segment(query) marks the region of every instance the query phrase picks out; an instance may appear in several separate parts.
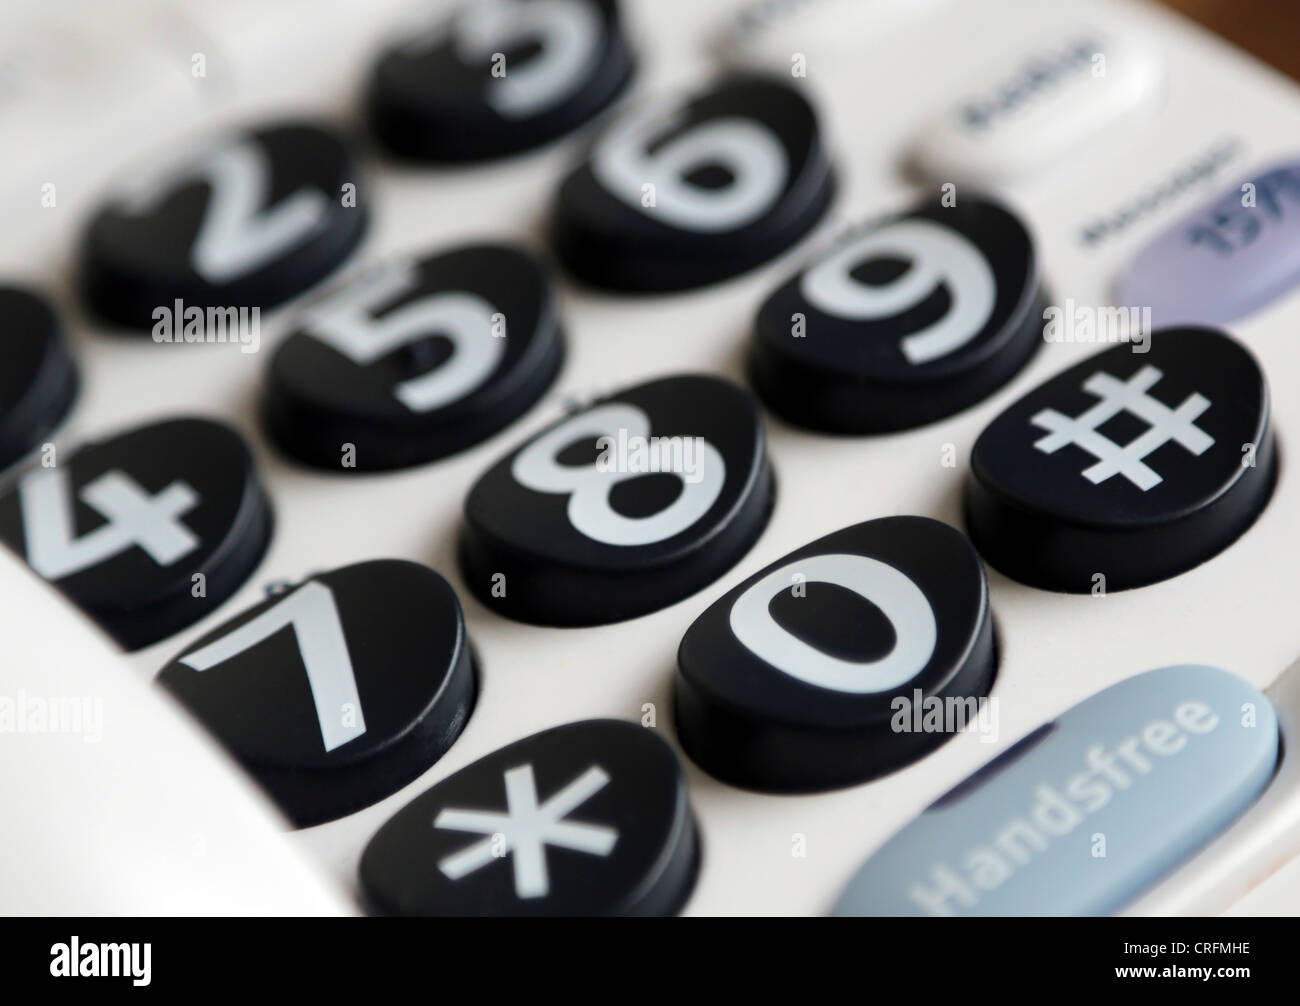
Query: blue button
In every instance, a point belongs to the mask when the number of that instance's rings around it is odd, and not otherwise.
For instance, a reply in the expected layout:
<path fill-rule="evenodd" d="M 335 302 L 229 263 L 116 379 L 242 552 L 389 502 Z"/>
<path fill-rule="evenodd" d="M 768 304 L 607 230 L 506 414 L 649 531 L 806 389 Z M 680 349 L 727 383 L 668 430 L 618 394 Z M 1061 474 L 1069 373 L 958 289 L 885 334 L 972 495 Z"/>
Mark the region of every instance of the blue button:
<path fill-rule="evenodd" d="M 1108 688 L 1030 734 L 945 795 L 876 852 L 851 880 L 835 909 L 835 915 L 1102 915 L 1117 911 L 1229 825 L 1255 800 L 1271 779 L 1278 756 L 1278 727 L 1270 701 L 1252 686 L 1227 672 L 1206 666 L 1176 666 L 1150 671 Z"/>
<path fill-rule="evenodd" d="M 1230 188 L 1150 241 L 1120 275 L 1115 292 L 1120 305 L 1151 309 L 1150 323 L 1155 327 L 1189 324 L 1221 325 L 1243 317 L 1291 291 L 1300 281 L 1300 162 L 1291 162 L 1259 173 Z"/>

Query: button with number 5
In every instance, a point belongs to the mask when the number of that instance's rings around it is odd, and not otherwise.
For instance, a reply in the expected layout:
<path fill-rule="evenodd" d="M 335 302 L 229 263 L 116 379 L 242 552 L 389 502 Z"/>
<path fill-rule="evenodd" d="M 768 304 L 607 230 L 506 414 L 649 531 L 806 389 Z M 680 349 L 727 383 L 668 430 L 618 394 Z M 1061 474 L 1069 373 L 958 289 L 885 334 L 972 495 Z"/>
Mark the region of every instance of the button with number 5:
<path fill-rule="evenodd" d="M 811 229 L 827 209 L 833 192 L 832 174 L 814 110 L 798 90 L 777 78 L 737 76 L 684 103 L 657 103 L 632 111 L 604 130 L 593 145 L 588 160 L 563 181 L 552 214 L 552 238 L 562 260 L 577 277 L 593 285 L 627 291 L 672 291 L 702 286 L 742 273 L 782 253 Z"/>
<path fill-rule="evenodd" d="M 489 608 L 525 622 L 575 627 L 613 622 L 652 612 L 691 595 L 725 573 L 748 551 L 766 525 L 774 500 L 773 475 L 766 457 L 764 432 L 753 400 L 733 384 L 711 376 L 689 375 L 659 379 L 622 391 L 552 426 L 487 471 L 473 487 L 466 501 L 460 556 L 468 586 Z"/>
<path fill-rule="evenodd" d="M 402 560 L 375 560 L 321 574 L 238 615 L 194 643 L 161 671 L 158 680 L 194 714 L 264 787 L 293 822 L 302 827 L 331 820 L 386 797 L 426 770 L 454 743 L 470 714 L 476 694 L 475 676 L 459 603 L 447 581 L 425 566 Z"/>
<path fill-rule="evenodd" d="M 55 585 L 127 649 L 136 649 L 170 636 L 213 610 L 240 587 L 263 557 L 271 535 L 272 515 L 247 447 L 239 434 L 221 424 L 202 418 L 179 418 L 139 427 L 72 452 L 43 454 L 42 463 L 19 476 L 13 488 L 0 495 L 0 540 L 18 552 L 37 573 Z"/>
<path fill-rule="evenodd" d="M 522 415 L 550 385 L 561 365 L 564 351 L 548 277 L 527 253 L 506 245 L 472 245 L 417 259 L 396 258 L 367 271 L 322 299 L 305 314 L 301 327 L 279 346 L 272 360 L 264 411 L 270 433 L 284 449 L 309 464 L 338 471 L 346 449 L 358 470 L 390 469 L 431 461 L 481 441 Z"/>
<path fill-rule="evenodd" d="M 774 292 L 760 310 L 749 360 L 751 379 L 762 400 L 785 419 L 802 427 L 839 433 L 868 434 L 910 428 L 945 417 L 982 400 L 1015 375 L 1040 345 L 1044 305 L 1037 252 L 1028 230 L 1011 211 L 991 201 L 963 195 L 954 202 L 938 198 L 897 217 L 847 237 Z"/>

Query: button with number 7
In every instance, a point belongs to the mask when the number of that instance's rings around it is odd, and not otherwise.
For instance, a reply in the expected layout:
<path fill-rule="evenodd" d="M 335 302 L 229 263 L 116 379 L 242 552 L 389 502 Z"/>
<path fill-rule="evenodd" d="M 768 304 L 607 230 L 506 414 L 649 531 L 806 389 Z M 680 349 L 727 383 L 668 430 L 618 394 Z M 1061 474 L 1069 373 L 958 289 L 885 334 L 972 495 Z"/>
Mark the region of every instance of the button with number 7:
<path fill-rule="evenodd" d="M 374 560 L 323 573 L 240 614 L 193 644 L 159 672 L 158 682 L 180 700 L 254 776 L 298 827 L 335 819 L 386 797 L 425 771 L 453 744 L 469 717 L 476 695 L 475 676 L 459 603 L 447 581 L 425 566 L 402 560 Z"/>

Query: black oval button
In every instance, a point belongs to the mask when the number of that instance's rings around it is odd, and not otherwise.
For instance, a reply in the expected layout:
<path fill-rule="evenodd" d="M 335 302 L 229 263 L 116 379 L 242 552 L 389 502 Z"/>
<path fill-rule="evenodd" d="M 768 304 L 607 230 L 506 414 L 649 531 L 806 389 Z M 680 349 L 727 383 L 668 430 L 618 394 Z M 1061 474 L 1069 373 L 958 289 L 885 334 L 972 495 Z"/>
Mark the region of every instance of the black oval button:
<path fill-rule="evenodd" d="M 1044 304 L 1037 253 L 1028 231 L 1015 215 L 995 202 L 964 196 L 952 206 L 938 199 L 842 240 L 768 298 L 758 314 L 749 360 L 750 378 L 763 401 L 786 420 L 805 428 L 862 435 L 911 428 L 950 415 L 987 397 L 1019 371 L 1041 343 Z"/>
<path fill-rule="evenodd" d="M 239 434 L 219 423 L 199 418 L 180 418 L 139 427 L 85 447 L 50 467 L 35 467 L 19 476 L 13 486 L 0 497 L 0 539 L 18 552 L 37 573 L 53 583 L 127 649 L 136 649 L 164 638 L 198 620 L 234 593 L 262 559 L 271 536 L 272 516 L 247 447 Z"/>
<path fill-rule="evenodd" d="M 458 599 L 446 581 L 426 566 L 401 560 L 372 560 L 323 573 L 234 617 L 190 646 L 159 673 L 158 682 L 176 696 L 258 780 L 296 825 L 307 826 L 336 818 L 388 796 L 427 769 L 454 743 L 470 714 L 475 699 L 475 677 Z"/>
<path fill-rule="evenodd" d="M 425 33 L 386 51 L 376 66 L 370 86 L 369 103 L 373 130 L 389 149 L 401 155 L 434 161 L 459 162 L 499 157 L 532 148 L 571 132 L 605 109 L 627 86 L 634 71 L 634 58 L 623 31 L 619 5 L 613 0 L 474 0 L 438 22 Z"/>
<path fill-rule="evenodd" d="M 1257 518 L 1271 494 L 1277 472 L 1266 379 L 1251 353 L 1230 337 L 1211 329 L 1164 329 L 1151 334 L 1144 354 L 1127 345 L 1114 346 L 1053 377 L 1005 410 L 984 430 L 974 446 L 966 497 L 966 520 L 973 540 L 989 563 L 1012 578 L 1036 587 L 1078 593 L 1124 589 L 1149 584 L 1182 573 L 1225 549 Z"/>
<path fill-rule="evenodd" d="M 39 444 L 42 438 L 59 424 L 71 408 L 79 387 L 78 374 L 54 311 L 43 298 L 27 290 L 14 287 L 0 287 L 0 329 L 3 333 L 5 366 L 0 369 L 0 470 L 12 464 Z"/>
<path fill-rule="evenodd" d="M 156 308 L 174 312 L 178 300 L 187 308 L 273 307 L 312 286 L 334 270 L 360 242 L 367 220 L 356 165 L 337 134 L 315 125 L 288 123 L 258 129 L 230 131 L 199 139 L 182 152 L 150 166 L 118 185 L 92 220 L 84 239 L 81 285 L 90 306 L 104 318 L 128 327 L 150 329 L 158 323 Z"/>
<path fill-rule="evenodd" d="M 434 460 L 479 442 L 509 424 L 534 404 L 554 379 L 563 361 L 563 346 L 549 282 L 539 266 L 524 252 L 505 246 L 485 245 L 460 248 L 418 260 L 396 259 L 349 282 L 310 309 L 298 330 L 282 343 L 272 359 L 265 411 L 270 433 L 287 452 L 310 464 L 338 470 L 346 457 L 350 467 L 366 470 L 397 468 Z"/>
<path fill-rule="evenodd" d="M 763 569 L 715 602 L 691 626 L 680 644 L 674 701 L 678 736 L 688 755 L 713 776 L 737 785 L 770 792 L 806 792 L 857 784 L 914 762 L 975 721 L 996 672 L 996 653 L 983 566 L 967 539 L 950 526 L 926 517 L 900 516 L 867 521 L 816 540 Z"/>
<path fill-rule="evenodd" d="M 561 184 L 552 213 L 551 236 L 561 260 L 578 278 L 598 286 L 631 291 L 667 291 L 697 287 L 736 275 L 779 255 L 810 230 L 829 206 L 833 188 L 831 171 L 813 109 L 800 92 L 777 78 L 736 76 L 682 105 L 664 101 L 631 111 L 604 129 L 594 142 L 586 161 Z"/>
<path fill-rule="evenodd" d="M 651 730 L 622 720 L 593 720 L 568 724 L 538 733 L 500 749 L 439 783 L 391 818 L 368 844 L 359 866 L 363 891 L 376 912 L 389 915 L 544 916 L 662 916 L 676 914 L 689 896 L 698 869 L 698 844 L 681 767 L 668 745 Z"/>
<path fill-rule="evenodd" d="M 622 391 L 550 427 L 484 473 L 467 496 L 461 546 L 462 565 L 468 587 L 490 608 L 513 618 L 545 625 L 580 626 L 618 621 L 657 610 L 694 593 L 727 571 L 748 551 L 767 523 L 775 494 L 761 422 L 750 396 L 726 381 L 700 374 L 659 379 Z"/>

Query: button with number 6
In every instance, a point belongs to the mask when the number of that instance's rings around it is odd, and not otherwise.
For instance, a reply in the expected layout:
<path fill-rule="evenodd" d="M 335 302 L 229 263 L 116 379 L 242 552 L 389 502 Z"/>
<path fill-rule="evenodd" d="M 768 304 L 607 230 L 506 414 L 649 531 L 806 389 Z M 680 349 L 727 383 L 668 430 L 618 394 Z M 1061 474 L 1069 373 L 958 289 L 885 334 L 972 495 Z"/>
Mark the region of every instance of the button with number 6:
<path fill-rule="evenodd" d="M 766 457 L 764 432 L 753 400 L 734 384 L 710 376 L 689 375 L 658 379 L 620 392 L 552 426 L 484 473 L 466 500 L 460 557 L 468 586 L 488 607 L 510 617 L 540 625 L 579 626 L 614 622 L 655 611 L 693 594 L 727 571 L 749 550 L 767 523 L 774 500 L 773 475 Z"/>
<path fill-rule="evenodd" d="M 833 192 L 832 174 L 814 110 L 800 91 L 778 78 L 734 76 L 684 103 L 665 102 L 634 110 L 605 129 L 595 141 L 588 159 L 564 180 L 557 195 L 552 218 L 552 237 L 561 260 L 577 277 L 593 285 L 620 290 L 648 292 L 694 288 L 738 275 L 782 253 L 811 229 L 828 208 Z"/>
<path fill-rule="evenodd" d="M 803 546 L 744 581 L 708 608 L 689 628 L 680 645 L 674 702 L 678 735 L 684 749 L 706 772 L 735 785 L 769 792 L 808 792 L 856 784 L 908 765 L 976 721 L 995 674 L 996 651 L 984 569 L 971 543 L 953 527 L 927 517 L 895 516 L 854 525 Z"/>
<path fill-rule="evenodd" d="M 475 676 L 458 599 L 445 580 L 426 566 L 402 560 L 372 560 L 323 573 L 240 614 L 198 640 L 159 672 L 158 682 L 180 700 L 254 776 L 298 827 L 335 819 L 388 796 L 431 766 L 455 741 L 469 717 L 476 694 Z"/>

